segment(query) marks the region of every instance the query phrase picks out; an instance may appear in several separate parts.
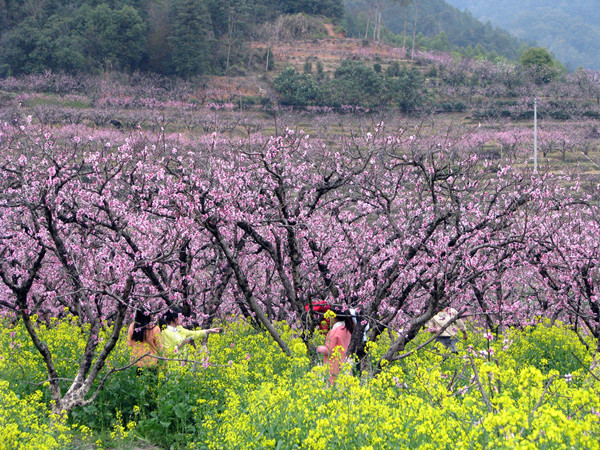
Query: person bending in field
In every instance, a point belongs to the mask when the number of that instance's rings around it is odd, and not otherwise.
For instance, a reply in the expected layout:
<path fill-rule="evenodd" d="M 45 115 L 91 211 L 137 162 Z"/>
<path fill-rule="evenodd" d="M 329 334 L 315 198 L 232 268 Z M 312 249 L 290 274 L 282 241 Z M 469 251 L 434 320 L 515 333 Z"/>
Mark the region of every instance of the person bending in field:
<path fill-rule="evenodd" d="M 154 323 L 152 315 L 142 310 L 137 310 L 135 316 L 134 321 L 129 325 L 127 337 L 127 345 L 131 347 L 132 351 L 131 357 L 138 369 L 139 374 L 142 368 L 156 367 L 158 363 L 157 359 L 153 357 L 162 353 L 162 345 L 160 328 Z"/>
<path fill-rule="evenodd" d="M 203 338 L 212 333 L 217 333 L 221 332 L 221 328 L 212 328 L 204 330 L 186 330 L 181 324 L 181 311 L 177 308 L 173 308 L 166 313 L 164 318 L 167 325 L 163 330 L 161 334 L 162 342 L 165 352 L 170 355 L 177 354 L 184 357 L 187 353 L 185 346 Z"/>
<path fill-rule="evenodd" d="M 333 323 L 326 337 L 325 345 L 317 347 L 317 352 L 323 354 L 324 360 L 324 364 L 330 366 L 330 376 L 329 381 L 333 384 L 340 371 L 340 365 L 346 361 L 346 355 L 350 342 L 352 333 L 354 329 L 354 322 L 352 317 L 349 313 L 345 315 L 343 312 L 331 310 L 335 315 L 332 321 Z M 329 313 L 325 313 L 327 318 Z"/>
<path fill-rule="evenodd" d="M 433 334 L 441 333 L 436 337 L 436 341 L 443 345 L 453 353 L 457 353 L 456 349 L 457 335 L 459 330 L 461 331 L 464 339 L 467 339 L 466 327 L 462 319 L 458 319 L 449 325 L 445 330 L 440 333 L 440 330 L 456 317 L 458 312 L 449 306 L 446 307 L 432 318 L 427 324 L 428 331 Z"/>

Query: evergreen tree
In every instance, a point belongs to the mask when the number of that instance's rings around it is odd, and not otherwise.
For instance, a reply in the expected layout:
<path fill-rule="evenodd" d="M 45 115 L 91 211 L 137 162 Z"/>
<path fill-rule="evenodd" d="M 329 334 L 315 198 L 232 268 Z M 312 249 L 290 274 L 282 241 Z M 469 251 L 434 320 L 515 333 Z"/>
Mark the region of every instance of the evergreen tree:
<path fill-rule="evenodd" d="M 91 10 L 87 17 L 85 27 L 85 37 L 87 41 L 86 51 L 91 61 L 99 61 L 108 68 L 122 69 L 135 69 L 141 59 L 145 43 L 145 25 L 138 13 L 133 7 L 126 6 L 119 10 L 112 10 L 104 3 Z"/>
<path fill-rule="evenodd" d="M 278 9 L 287 14 L 303 13 L 315 15 L 321 15 L 336 19 L 342 19 L 344 12 L 344 4 L 342 0 L 277 0 L 277 5 Z"/>
<path fill-rule="evenodd" d="M 206 72 L 208 65 L 208 33 L 210 26 L 209 15 L 204 0 L 176 0 L 174 4 L 174 12 L 172 32 L 168 40 L 171 50 L 174 72 L 182 77 L 189 78 Z"/>
<path fill-rule="evenodd" d="M 13 29 L 5 36 L 3 44 L 0 48 L 2 64 L 0 64 L 0 76 L 15 75 L 25 73 L 32 73 L 44 71 L 43 62 L 39 60 L 39 54 L 36 50 L 43 38 L 39 25 L 32 19 L 26 19 Z"/>

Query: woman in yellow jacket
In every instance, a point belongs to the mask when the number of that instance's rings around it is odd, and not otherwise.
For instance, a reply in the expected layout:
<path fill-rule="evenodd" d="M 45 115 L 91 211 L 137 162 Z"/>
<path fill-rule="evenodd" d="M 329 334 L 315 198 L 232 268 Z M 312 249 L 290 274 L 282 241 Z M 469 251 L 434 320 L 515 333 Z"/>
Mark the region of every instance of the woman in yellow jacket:
<path fill-rule="evenodd" d="M 174 308 L 165 313 L 165 321 L 168 325 L 161 331 L 161 337 L 164 351 L 168 355 L 177 354 L 181 356 L 186 354 L 184 346 L 195 340 L 200 340 L 212 333 L 218 333 L 222 330 L 219 328 L 212 328 L 204 330 L 196 330 L 194 331 L 185 329 L 181 324 L 181 313 L 179 309 Z"/>

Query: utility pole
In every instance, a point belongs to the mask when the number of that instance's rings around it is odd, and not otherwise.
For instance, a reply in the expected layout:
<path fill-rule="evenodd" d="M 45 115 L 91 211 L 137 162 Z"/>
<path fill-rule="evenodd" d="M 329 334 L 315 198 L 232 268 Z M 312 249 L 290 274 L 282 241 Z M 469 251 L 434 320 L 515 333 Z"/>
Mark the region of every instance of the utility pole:
<path fill-rule="evenodd" d="M 537 139 L 537 98 L 534 98 L 534 172 L 537 172 L 538 168 L 538 160 Z"/>

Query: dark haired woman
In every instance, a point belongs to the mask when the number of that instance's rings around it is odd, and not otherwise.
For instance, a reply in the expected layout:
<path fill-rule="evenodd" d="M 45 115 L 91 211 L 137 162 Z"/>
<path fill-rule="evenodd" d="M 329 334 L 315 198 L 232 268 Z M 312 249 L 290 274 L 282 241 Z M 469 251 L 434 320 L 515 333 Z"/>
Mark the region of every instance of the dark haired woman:
<path fill-rule="evenodd" d="M 329 381 L 333 384 L 340 371 L 340 364 L 346 362 L 346 356 L 354 326 L 353 318 L 349 313 L 345 314 L 340 311 L 333 311 L 336 315 L 332 326 L 326 337 L 325 345 L 317 347 L 317 352 L 324 355 L 324 364 L 329 364 L 331 375 Z"/>
<path fill-rule="evenodd" d="M 132 349 L 132 361 L 139 360 L 134 363 L 138 368 L 155 367 L 159 361 L 151 356 L 158 356 L 162 351 L 162 342 L 160 336 L 160 329 L 157 325 L 153 324 L 152 316 L 144 311 L 136 311 L 134 322 L 130 324 L 128 331 L 127 343 Z"/>
<path fill-rule="evenodd" d="M 186 352 L 183 348 L 185 345 L 190 343 L 194 340 L 201 340 L 209 334 L 212 333 L 218 333 L 222 330 L 219 328 L 212 328 L 204 330 L 197 330 L 193 331 L 185 329 L 181 324 L 181 311 L 175 308 L 168 311 L 165 315 L 164 319 L 167 324 L 162 333 L 162 340 L 165 352 L 173 354 L 174 353 L 183 355 L 184 357 Z"/>

